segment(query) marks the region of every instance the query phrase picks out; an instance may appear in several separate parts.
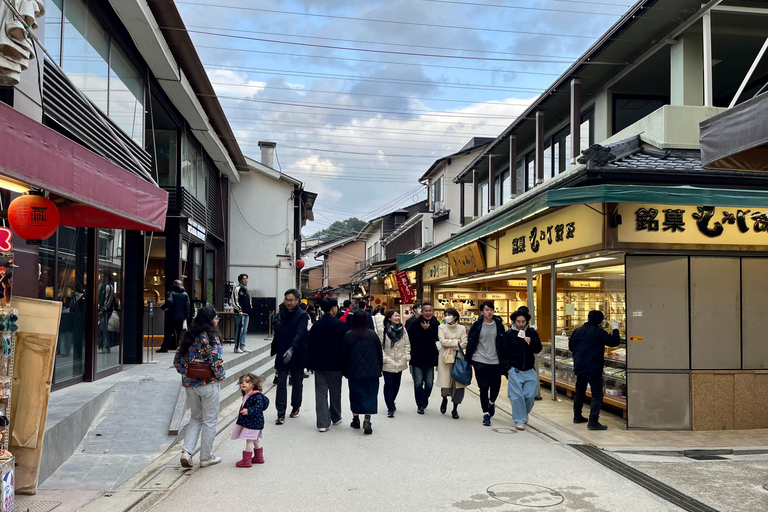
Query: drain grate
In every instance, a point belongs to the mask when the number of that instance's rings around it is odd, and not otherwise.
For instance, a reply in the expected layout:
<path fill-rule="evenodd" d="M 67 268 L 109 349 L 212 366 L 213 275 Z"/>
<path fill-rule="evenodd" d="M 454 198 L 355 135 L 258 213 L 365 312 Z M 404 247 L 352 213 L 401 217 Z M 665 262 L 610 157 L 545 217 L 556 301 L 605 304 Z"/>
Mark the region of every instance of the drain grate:
<path fill-rule="evenodd" d="M 523 483 L 502 483 L 493 485 L 487 489 L 488 495 L 495 499 L 504 503 L 520 506 L 535 508 L 546 508 L 555 506 L 563 503 L 565 497 L 560 493 L 552 489 L 538 485 Z"/>
<path fill-rule="evenodd" d="M 569 445 L 569 446 L 640 486 L 686 511 L 691 512 L 719 512 L 719 511 L 671 487 L 612 457 L 603 451 L 593 446 L 587 445 Z"/>
<path fill-rule="evenodd" d="M 29 500 L 25 499 L 16 499 L 14 509 L 18 511 L 29 512 L 50 512 L 62 504 L 62 502 Z"/>
<path fill-rule="evenodd" d="M 176 465 L 169 466 L 165 466 L 153 474 L 149 479 L 145 481 L 138 487 L 134 490 L 155 491 L 165 491 L 170 489 L 188 470 Z"/>
<path fill-rule="evenodd" d="M 721 456 L 713 455 L 690 455 L 685 457 L 687 457 L 687 458 L 699 461 L 706 461 L 725 460 L 729 460 L 726 458 Z"/>

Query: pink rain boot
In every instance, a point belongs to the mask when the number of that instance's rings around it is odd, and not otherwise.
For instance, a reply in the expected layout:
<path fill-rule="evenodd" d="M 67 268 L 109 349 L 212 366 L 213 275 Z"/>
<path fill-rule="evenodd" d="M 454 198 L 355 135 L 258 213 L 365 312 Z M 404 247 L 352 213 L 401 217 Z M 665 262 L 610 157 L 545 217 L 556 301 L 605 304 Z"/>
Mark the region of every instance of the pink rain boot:
<path fill-rule="evenodd" d="M 254 449 L 253 456 L 254 457 L 250 460 L 254 464 L 261 464 L 265 463 L 265 461 L 263 455 L 263 448 L 257 448 L 259 449 Z"/>
<path fill-rule="evenodd" d="M 249 451 L 246 451 L 242 452 L 243 456 L 243 460 L 236 462 L 236 467 L 243 468 L 248 468 L 252 467 L 251 456 L 251 452 Z"/>

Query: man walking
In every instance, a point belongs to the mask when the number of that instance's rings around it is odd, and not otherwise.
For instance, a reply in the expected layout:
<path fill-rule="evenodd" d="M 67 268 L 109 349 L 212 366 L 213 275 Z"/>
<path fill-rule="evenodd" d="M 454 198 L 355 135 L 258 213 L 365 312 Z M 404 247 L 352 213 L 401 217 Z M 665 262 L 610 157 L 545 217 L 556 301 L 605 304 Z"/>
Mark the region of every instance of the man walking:
<path fill-rule="evenodd" d="M 503 370 L 499 357 L 502 352 L 502 339 L 506 330 L 501 318 L 494 314 L 494 306 L 492 302 L 487 301 L 479 305 L 482 315 L 470 328 L 466 353 L 466 359 L 473 367 L 475 371 L 475 377 L 479 388 L 481 405 L 483 412 L 483 426 L 491 426 L 491 419 L 495 413 L 495 401 L 499 395 Z"/>
<path fill-rule="evenodd" d="M 407 330 L 411 346 L 411 358 L 409 363 L 414 382 L 415 396 L 418 414 L 424 414 L 432 391 L 434 379 L 434 370 L 438 363 L 438 352 L 437 347 L 439 322 L 434 316 L 433 306 L 426 301 L 422 306 L 421 315 L 413 322 Z"/>
<path fill-rule="evenodd" d="M 309 339 L 307 347 L 307 367 L 315 373 L 315 392 L 317 427 L 320 432 L 326 432 L 332 423 L 338 425 L 341 421 L 341 397 L 343 364 L 342 351 L 342 345 L 347 329 L 343 322 L 335 317 L 338 310 L 337 299 L 325 298 L 320 301 L 320 307 L 324 314 L 313 326 L 309 334 Z M 328 400 L 330 395 L 330 409 Z"/>
<path fill-rule="evenodd" d="M 607 426 L 598 422 L 603 399 L 603 370 L 605 359 L 605 347 L 617 347 L 620 343 L 620 335 L 618 329 L 618 322 L 611 322 L 612 331 L 610 335 L 601 327 L 605 317 L 601 311 L 594 310 L 589 312 L 587 322 L 573 332 L 569 340 L 569 350 L 573 353 L 574 363 L 574 372 L 577 377 L 574 401 L 574 423 L 583 423 L 588 421 L 588 430 L 606 430 Z M 586 393 L 587 383 L 590 387 L 592 396 L 589 419 L 583 418 L 582 409 Z"/>
<path fill-rule="evenodd" d="M 339 319 L 345 314 L 350 307 L 351 305 L 351 301 L 349 300 L 345 300 L 344 299 L 342 308 L 338 310 L 336 314 L 336 318 Z"/>
<path fill-rule="evenodd" d="M 182 333 L 184 330 L 184 321 L 188 319 L 190 315 L 190 300 L 181 280 L 174 280 L 172 290 L 168 295 L 166 302 L 161 307 L 161 309 L 168 312 L 173 330 L 173 337 L 166 337 L 158 352 L 165 353 L 171 350 L 176 350 L 181 342 Z"/>
<path fill-rule="evenodd" d="M 249 278 L 247 274 L 240 274 L 238 277 L 238 284 L 233 291 L 233 305 L 236 325 L 235 332 L 235 353 L 245 353 L 249 352 L 246 348 L 246 336 L 249 323 L 249 317 L 252 312 L 252 305 L 251 296 L 247 285 Z"/>
<path fill-rule="evenodd" d="M 289 374 L 292 381 L 291 410 L 290 417 L 295 419 L 299 414 L 302 400 L 304 368 L 306 360 L 306 343 L 308 332 L 307 328 L 309 317 L 298 305 L 301 299 L 301 293 L 295 289 L 288 289 L 284 295 L 284 309 L 278 314 L 278 324 L 271 354 L 276 356 L 275 366 L 277 371 L 278 379 L 276 394 L 277 419 L 275 424 L 282 425 L 285 421 L 285 413 L 287 406 L 287 382 Z"/>

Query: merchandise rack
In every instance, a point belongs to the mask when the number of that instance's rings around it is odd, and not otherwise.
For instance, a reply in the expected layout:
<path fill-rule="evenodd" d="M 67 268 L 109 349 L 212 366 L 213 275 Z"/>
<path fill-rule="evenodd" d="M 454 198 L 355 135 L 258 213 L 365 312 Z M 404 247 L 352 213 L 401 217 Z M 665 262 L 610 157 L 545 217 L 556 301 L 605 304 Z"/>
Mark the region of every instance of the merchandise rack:
<path fill-rule="evenodd" d="M 8 388 L 7 396 L 0 397 L 0 412 L 10 420 L 12 403 L 12 391 L 14 367 L 14 361 L 16 337 L 16 332 L 11 332 L 4 330 L 2 334 L 10 337 L 10 353 L 8 356 L 8 362 L 7 375 L 0 375 L 3 389 L 7 382 Z M 0 459 L 0 479 L 2 479 L 2 491 L 0 494 L 0 509 L 6 512 L 13 512 L 15 499 L 13 487 L 11 490 L 9 496 L 6 496 L 5 484 L 6 486 L 5 475 L 15 467 L 15 456 L 7 459 Z M 9 447 L 10 433 L 10 423 L 2 433 L 2 441 L 0 444 L 3 450 L 7 451 Z M 19 313 L 15 310 L 3 308 L 2 311 L 6 317 L 12 312 L 17 315 Z M 10 485 L 14 486 L 14 478 L 11 477 Z"/>

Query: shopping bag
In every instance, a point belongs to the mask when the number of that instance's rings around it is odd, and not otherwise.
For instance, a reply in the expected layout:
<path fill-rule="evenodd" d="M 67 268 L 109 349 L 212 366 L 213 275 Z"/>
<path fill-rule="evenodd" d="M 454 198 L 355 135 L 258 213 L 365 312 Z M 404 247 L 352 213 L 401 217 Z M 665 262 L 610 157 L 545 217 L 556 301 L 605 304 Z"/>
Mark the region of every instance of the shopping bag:
<path fill-rule="evenodd" d="M 451 372 L 451 378 L 457 382 L 465 386 L 470 384 L 472 379 L 472 369 L 469 363 L 465 360 L 465 356 L 460 344 L 458 346 L 461 357 L 455 359 Z"/>

